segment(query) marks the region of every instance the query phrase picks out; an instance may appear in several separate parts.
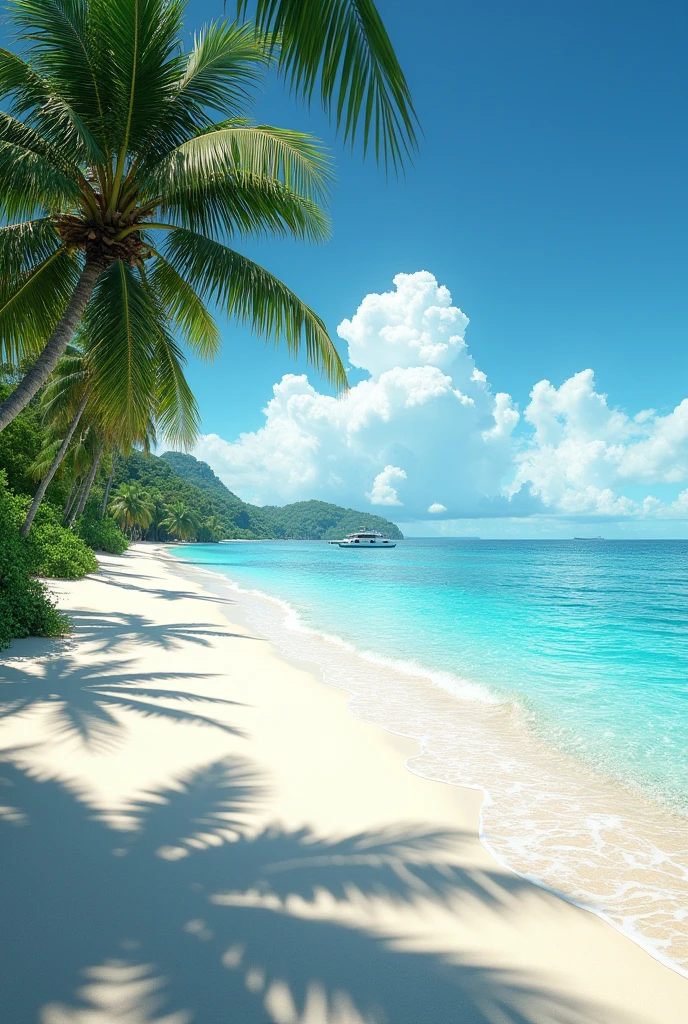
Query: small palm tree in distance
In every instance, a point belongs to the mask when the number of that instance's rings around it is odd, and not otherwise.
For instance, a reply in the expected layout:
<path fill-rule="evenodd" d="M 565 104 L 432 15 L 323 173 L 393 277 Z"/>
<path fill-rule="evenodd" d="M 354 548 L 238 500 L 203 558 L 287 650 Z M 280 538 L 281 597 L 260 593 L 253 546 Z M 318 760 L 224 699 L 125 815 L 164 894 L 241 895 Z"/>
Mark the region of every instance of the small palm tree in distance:
<path fill-rule="evenodd" d="M 218 516 L 212 515 L 204 520 L 198 532 L 198 539 L 204 542 L 216 543 L 224 538 L 226 532 Z"/>
<path fill-rule="evenodd" d="M 121 484 L 109 506 L 109 510 L 124 532 L 129 532 L 133 540 L 141 536 L 141 530 L 145 529 L 151 524 L 153 513 L 153 504 L 139 483 L 134 482 L 129 484 Z"/>
<path fill-rule="evenodd" d="M 195 540 L 199 526 L 199 520 L 195 513 L 186 506 L 184 502 L 180 501 L 174 503 L 169 509 L 166 518 L 159 524 L 168 533 L 179 540 Z"/>

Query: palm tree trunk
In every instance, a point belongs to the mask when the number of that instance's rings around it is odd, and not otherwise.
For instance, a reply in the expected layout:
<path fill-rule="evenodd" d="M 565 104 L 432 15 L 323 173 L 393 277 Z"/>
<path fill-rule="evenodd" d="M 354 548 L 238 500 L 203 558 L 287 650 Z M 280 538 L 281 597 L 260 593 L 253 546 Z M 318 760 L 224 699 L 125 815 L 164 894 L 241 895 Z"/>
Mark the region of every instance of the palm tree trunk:
<path fill-rule="evenodd" d="M 76 498 L 79 486 L 81 482 L 81 478 L 77 476 L 75 479 L 63 512 L 63 522 L 66 526 L 71 509 Z"/>
<path fill-rule="evenodd" d="M 118 456 L 118 450 L 114 448 L 111 459 L 111 469 L 105 488 L 100 513 L 100 519 L 104 518 L 106 513 L 111 488 L 114 478 Z"/>
<path fill-rule="evenodd" d="M 75 521 L 78 509 L 86 484 L 86 478 L 82 478 L 79 490 L 75 501 L 73 504 L 69 515 L 65 516 L 64 523 L 66 527 L 71 528 Z"/>
<path fill-rule="evenodd" d="M 50 376 L 74 334 L 98 279 L 104 268 L 101 263 L 87 262 L 83 270 L 65 311 L 38 358 L 19 384 L 6 400 L 0 404 L 0 432 L 4 429 L 26 406 Z"/>
<path fill-rule="evenodd" d="M 74 433 L 86 406 L 89 395 L 88 387 L 85 391 L 76 413 L 70 424 L 61 446 L 50 468 L 40 483 L 38 487 L 32 503 L 20 532 L 22 536 L 26 537 L 47 489 L 62 461 L 66 453 Z"/>
<path fill-rule="evenodd" d="M 89 495 L 98 469 L 104 446 L 103 440 L 99 444 L 93 459 L 90 469 L 83 486 L 79 500 L 74 511 L 70 517 L 68 525 L 71 529 L 76 520 L 82 513 Z"/>

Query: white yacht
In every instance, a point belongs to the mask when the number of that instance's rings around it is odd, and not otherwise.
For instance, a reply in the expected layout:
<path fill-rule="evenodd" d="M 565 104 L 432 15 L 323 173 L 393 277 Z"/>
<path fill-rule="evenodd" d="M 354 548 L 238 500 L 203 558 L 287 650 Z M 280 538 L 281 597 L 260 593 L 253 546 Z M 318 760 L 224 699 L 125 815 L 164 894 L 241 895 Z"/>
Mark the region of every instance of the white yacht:
<path fill-rule="evenodd" d="M 380 533 L 375 531 L 363 529 L 350 534 L 345 539 L 338 541 L 330 541 L 329 543 L 338 545 L 341 548 L 392 548 L 396 546 L 396 541 L 388 539 Z"/>

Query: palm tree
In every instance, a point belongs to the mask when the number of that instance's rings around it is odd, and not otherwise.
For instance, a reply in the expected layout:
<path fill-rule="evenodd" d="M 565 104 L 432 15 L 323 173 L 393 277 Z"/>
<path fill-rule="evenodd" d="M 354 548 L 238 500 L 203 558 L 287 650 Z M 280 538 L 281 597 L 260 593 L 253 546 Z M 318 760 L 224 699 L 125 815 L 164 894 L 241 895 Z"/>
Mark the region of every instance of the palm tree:
<path fill-rule="evenodd" d="M 197 515 L 181 501 L 173 504 L 170 508 L 166 517 L 159 525 L 167 532 L 180 540 L 194 540 L 199 527 Z"/>
<path fill-rule="evenodd" d="M 108 508 L 110 492 L 113 484 L 119 456 L 119 447 L 115 446 L 110 453 L 110 466 L 108 476 L 105 484 L 100 508 L 99 517 L 102 520 L 105 516 Z"/>
<path fill-rule="evenodd" d="M 217 515 L 212 515 L 204 520 L 198 532 L 198 540 L 205 542 L 216 543 L 225 537 L 226 531 Z"/>
<path fill-rule="evenodd" d="M 146 539 L 156 541 L 162 540 L 161 535 L 166 536 L 164 527 L 162 525 L 166 519 L 168 514 L 168 509 L 159 491 L 153 491 L 151 495 L 152 515 L 151 521 L 146 530 Z"/>
<path fill-rule="evenodd" d="M 310 103 L 318 85 L 323 108 L 343 131 L 344 141 L 351 143 L 362 126 L 364 154 L 372 143 L 376 158 L 398 171 L 416 146 L 416 116 L 407 84 L 382 21 L 372 0 L 256 0 L 255 17 L 257 28 L 279 44 L 278 68 L 294 92 Z M 237 0 L 237 13 L 244 14 L 248 7 L 248 0 Z"/>
<path fill-rule="evenodd" d="M 165 339 L 152 350 L 141 349 L 137 356 L 139 373 L 131 376 L 129 386 L 117 388 L 110 394 L 107 379 L 107 365 L 116 355 L 117 337 L 99 337 L 89 313 L 84 319 L 74 343 L 70 344 L 41 395 L 41 406 L 51 436 L 61 436 L 61 442 L 50 442 L 35 464 L 40 482 L 21 531 L 26 537 L 49 485 L 62 464 L 78 425 L 88 424 L 97 430 L 102 443 L 97 458 L 91 459 L 91 468 L 72 516 L 65 514 L 70 526 L 81 513 L 92 487 L 101 457 L 110 448 L 114 451 L 130 449 L 136 443 L 149 451 L 156 439 L 156 426 L 161 419 L 167 442 L 189 448 L 197 437 L 200 419 L 197 405 L 184 375 L 183 356 Z M 113 458 L 102 504 L 102 518 L 107 508 L 116 460 Z M 168 372 L 170 367 L 175 368 L 172 377 Z"/>
<path fill-rule="evenodd" d="M 97 475 L 106 446 L 106 438 L 95 429 L 91 428 L 91 436 L 92 440 L 90 458 L 90 464 L 87 472 L 77 501 L 68 519 L 67 525 L 72 528 L 84 509 Z"/>
<path fill-rule="evenodd" d="M 282 282 L 226 243 L 252 235 L 279 235 L 321 242 L 330 235 L 324 206 L 331 181 L 331 164 L 320 143 L 309 135 L 248 122 L 246 116 L 252 94 L 276 57 L 254 26 L 213 23 L 196 36 L 190 54 L 181 48 L 183 2 L 168 0 L 9 0 L 7 11 L 24 48 L 21 55 L 0 49 L 0 122 L 0 216 L 7 222 L 0 230 L 0 348 L 10 362 L 29 355 L 36 361 L 0 408 L 0 430 L 15 417 L 50 376 L 85 313 L 96 345 L 102 342 L 101 386 L 107 426 L 118 422 L 121 403 L 114 398 L 118 390 L 154 388 L 148 355 L 159 348 L 167 355 L 167 395 L 176 389 L 180 351 L 177 335 L 200 357 L 213 358 L 220 346 L 218 327 L 206 304 L 211 302 L 261 335 L 284 341 L 293 355 L 305 344 L 307 358 L 339 388 L 347 387 L 345 369 L 321 319 Z M 145 414 L 131 397 L 132 421 Z M 163 400 L 159 412 L 163 427 L 168 413 Z"/>
<path fill-rule="evenodd" d="M 121 484 L 109 506 L 109 510 L 124 532 L 129 530 L 133 538 L 137 531 L 146 528 L 151 524 L 153 507 L 149 497 L 139 484 L 135 482 L 130 484 Z"/>

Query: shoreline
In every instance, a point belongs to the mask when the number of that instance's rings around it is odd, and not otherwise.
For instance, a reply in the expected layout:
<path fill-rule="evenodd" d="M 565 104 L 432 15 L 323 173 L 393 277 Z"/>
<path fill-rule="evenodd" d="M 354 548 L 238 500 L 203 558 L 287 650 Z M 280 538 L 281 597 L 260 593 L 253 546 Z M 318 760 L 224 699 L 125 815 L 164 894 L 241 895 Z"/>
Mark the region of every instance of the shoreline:
<path fill-rule="evenodd" d="M 613 909 L 579 894 L 568 892 L 559 879 L 543 877 L 500 847 L 494 836 L 500 822 L 494 822 L 491 829 L 485 824 L 486 812 L 497 813 L 497 799 L 487 784 L 479 781 L 455 781 L 423 769 L 426 740 L 412 731 L 402 731 L 384 720 L 384 714 L 357 709 L 357 692 L 346 679 L 331 677 L 327 670 L 328 646 L 333 645 L 351 656 L 352 673 L 356 670 L 355 659 L 362 659 L 371 663 L 381 671 L 401 672 L 411 678 L 441 686 L 436 680 L 444 674 L 360 650 L 341 637 L 324 633 L 303 624 L 298 613 L 289 602 L 260 590 L 246 588 L 216 569 L 178 557 L 172 549 L 164 548 L 164 555 L 177 565 L 201 578 L 217 581 L 219 587 L 229 589 L 244 601 L 243 613 L 254 627 L 258 627 L 288 661 L 314 673 L 326 686 L 332 686 L 347 694 L 347 710 L 356 718 L 372 724 L 413 745 L 404 761 L 406 769 L 420 778 L 453 786 L 481 794 L 478 831 L 480 841 L 488 853 L 500 866 L 572 905 L 596 916 L 633 942 L 660 963 L 684 978 L 688 978 L 688 959 L 683 962 L 664 953 L 661 948 L 661 938 L 656 942 L 613 914 Z M 627 817 L 642 821 L 644 811 L 649 827 L 664 819 L 669 833 L 672 821 L 688 835 L 688 822 L 670 808 L 651 800 L 647 795 L 624 786 L 619 781 L 605 778 L 599 783 L 599 790 L 608 800 L 607 814 L 616 814 L 620 805 Z M 594 769 L 583 761 L 575 761 L 568 754 L 551 747 L 534 732 L 517 704 L 490 702 L 489 695 L 479 694 L 478 701 L 504 708 L 512 720 L 509 740 L 548 748 L 548 752 L 560 765 L 565 773 L 578 780 L 580 785 L 590 783 Z M 303 634 L 323 643 L 322 651 L 311 650 L 301 657 L 295 657 L 283 640 L 285 630 Z M 277 610 L 285 617 L 279 629 L 265 628 L 266 624 L 247 604 L 256 600 Z M 464 692 L 448 691 L 452 698 L 472 703 L 472 691 L 481 689 L 475 684 L 467 683 Z M 482 723 L 487 741 L 494 723 L 484 719 Z M 678 950 L 679 954 L 688 955 L 688 939 Z M 653 868 L 648 864 L 646 874 L 651 876 Z"/>
<path fill-rule="evenodd" d="M 11 940 L 0 963 L 0 1004 L 16 1024 L 39 1020 L 50 1023 L 124 1020 L 212 1021 L 231 1005 L 242 1024 L 373 1024 L 487 1024 L 498 1019 L 533 1024 L 658 1024 L 688 1017 L 688 984 L 606 923 L 500 867 L 478 840 L 480 793 L 455 785 L 439 786 L 405 768 L 405 758 L 416 756 L 415 741 L 396 736 L 348 712 L 349 695 L 282 657 L 247 625 L 233 597 L 214 593 L 171 567 L 181 564 L 142 544 L 120 558 L 104 556 L 99 575 L 55 587 L 76 628 L 69 641 L 16 641 L 2 659 L 18 705 L 0 721 L 1 775 L 10 775 L 10 789 L 3 789 L 6 864 L 2 927 Z M 231 789 L 217 766 L 232 764 Z"/>

